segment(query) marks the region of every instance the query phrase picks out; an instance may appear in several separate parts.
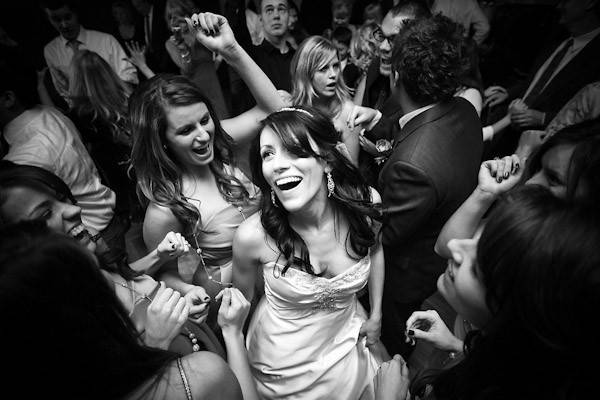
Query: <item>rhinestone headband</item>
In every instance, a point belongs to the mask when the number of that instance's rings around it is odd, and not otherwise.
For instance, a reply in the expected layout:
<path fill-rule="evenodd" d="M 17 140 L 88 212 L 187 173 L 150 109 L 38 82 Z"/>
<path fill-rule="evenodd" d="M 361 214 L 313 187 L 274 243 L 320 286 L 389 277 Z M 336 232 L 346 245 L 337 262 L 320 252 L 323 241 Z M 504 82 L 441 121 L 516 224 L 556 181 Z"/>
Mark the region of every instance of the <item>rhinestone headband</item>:
<path fill-rule="evenodd" d="M 285 108 L 281 108 L 278 112 L 289 111 L 295 112 L 299 112 L 304 113 L 304 114 L 310 116 L 308 117 L 313 117 L 313 115 L 309 112 L 303 109 L 292 107 L 283 107 Z"/>

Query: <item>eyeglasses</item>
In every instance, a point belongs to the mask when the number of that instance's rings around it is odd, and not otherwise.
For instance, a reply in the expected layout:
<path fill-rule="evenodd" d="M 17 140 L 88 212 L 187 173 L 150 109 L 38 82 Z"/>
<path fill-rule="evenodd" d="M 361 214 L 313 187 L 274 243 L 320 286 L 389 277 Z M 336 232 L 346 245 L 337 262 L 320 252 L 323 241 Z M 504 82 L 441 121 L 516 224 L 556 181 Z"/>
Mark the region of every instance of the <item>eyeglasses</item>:
<path fill-rule="evenodd" d="M 378 28 L 374 30 L 373 30 L 371 35 L 374 40 L 380 43 L 384 42 L 387 39 L 391 45 L 394 41 L 397 35 L 398 34 L 394 34 L 387 36 L 385 35 L 381 29 L 382 28 Z"/>

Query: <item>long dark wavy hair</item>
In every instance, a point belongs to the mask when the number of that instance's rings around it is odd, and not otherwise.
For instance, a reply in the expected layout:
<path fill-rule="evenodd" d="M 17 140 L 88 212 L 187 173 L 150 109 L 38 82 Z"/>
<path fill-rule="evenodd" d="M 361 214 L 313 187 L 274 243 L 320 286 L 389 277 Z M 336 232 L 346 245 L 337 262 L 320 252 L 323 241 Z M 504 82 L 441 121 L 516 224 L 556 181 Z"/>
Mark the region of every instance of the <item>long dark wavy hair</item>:
<path fill-rule="evenodd" d="M 61 178 L 46 170 L 35 166 L 21 165 L 6 161 L 0 161 L 0 208 L 8 199 L 8 190 L 13 188 L 26 187 L 37 191 L 51 194 L 58 201 L 77 205 L 76 200 L 68 187 Z M 129 266 L 126 252 L 120 249 L 104 248 L 97 248 L 97 255 L 101 268 L 111 272 L 117 273 L 126 279 L 131 279 L 142 274 L 132 270 Z M 10 214 L 10 210 L 5 214 L 0 211 L 0 226 L 18 222 L 14 220 L 14 216 Z"/>
<path fill-rule="evenodd" d="M 233 150 L 233 140 L 222 128 L 210 101 L 205 97 L 201 90 L 188 79 L 182 76 L 166 74 L 153 77 L 140 85 L 130 97 L 129 114 L 131 129 L 133 136 L 132 165 L 138 181 L 138 195 L 143 203 L 150 201 L 170 209 L 184 228 L 184 235 L 189 236 L 194 234 L 195 227 L 199 226 L 201 216 L 197 208 L 186 199 L 182 192 L 182 176 L 183 168 L 178 161 L 165 146 L 166 140 L 165 136 L 168 124 L 166 110 L 171 107 L 179 107 L 202 103 L 206 105 L 215 127 L 213 140 L 214 158 L 209 167 L 216 180 L 219 191 L 226 201 L 233 204 L 240 204 L 248 200 L 249 195 L 243 184 L 225 168 L 235 165 Z"/>
<path fill-rule="evenodd" d="M 508 194 L 491 214 L 478 244 L 477 257 L 481 279 L 486 289 L 486 303 L 493 317 L 478 333 L 472 334 L 466 340 L 467 355 L 462 363 L 440 375 L 433 385 L 437 399 L 579 399 L 596 397 L 597 392 L 596 375 L 593 366 L 600 355 L 600 350 L 593 339 L 600 328 L 600 320 L 595 316 L 600 305 L 600 213 L 597 205 L 575 204 L 555 197 L 547 189 L 537 186 L 525 186 Z"/>
<path fill-rule="evenodd" d="M 0 378 L 5 390 L 21 391 L 28 398 L 98 399 L 121 398 L 137 389 L 145 382 L 159 382 L 171 362 L 177 358 L 176 354 L 142 345 L 138 334 L 125 309 L 98 267 L 92 254 L 71 238 L 51 231 L 41 221 L 29 221 L 0 228 L 0 306 L 4 327 L 0 332 L 0 339 L 4 344 L 3 355 L 11 360 L 11 366 Z M 32 367 L 35 363 L 36 377 L 33 385 L 31 375 L 23 372 Z"/>
<path fill-rule="evenodd" d="M 346 156 L 338 149 L 340 135 L 335 129 L 329 117 L 315 108 L 303 106 L 280 111 L 269 115 L 262 123 L 262 129 L 269 128 L 274 131 L 287 151 L 298 157 L 313 157 L 326 163 L 331 167 L 331 174 L 335 184 L 335 191 L 328 201 L 332 202 L 336 215 L 348 221 L 349 229 L 346 241 L 347 252 L 353 258 L 366 256 L 369 248 L 375 244 L 376 238 L 371 225 L 372 219 L 380 217 L 379 208 L 372 203 L 371 191 L 358 170 Z M 315 274 L 305 242 L 289 224 L 288 213 L 278 200 L 276 207 L 268 194 L 272 189 L 265 179 L 262 172 L 262 160 L 260 154 L 260 134 L 252 141 L 250 160 L 254 181 L 264 194 L 261 200 L 261 222 L 265 230 L 275 241 L 279 250 L 286 260 L 286 264 L 281 273 L 285 273 L 292 265 L 311 274 Z M 311 145 L 311 139 L 317 145 L 317 151 Z M 325 175 L 322 184 L 325 185 Z"/>

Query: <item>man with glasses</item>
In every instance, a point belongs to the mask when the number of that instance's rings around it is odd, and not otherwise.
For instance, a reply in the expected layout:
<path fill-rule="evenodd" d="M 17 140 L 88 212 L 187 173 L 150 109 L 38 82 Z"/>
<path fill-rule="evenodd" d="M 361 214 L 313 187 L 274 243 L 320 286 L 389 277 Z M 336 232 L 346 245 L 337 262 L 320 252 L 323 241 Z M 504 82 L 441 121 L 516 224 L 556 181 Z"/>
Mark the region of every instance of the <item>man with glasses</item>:
<path fill-rule="evenodd" d="M 391 60 L 394 39 L 406 21 L 419 18 L 425 18 L 430 16 L 430 12 L 426 5 L 421 1 L 413 0 L 415 1 L 407 1 L 393 7 L 386 15 L 382 22 L 381 27 L 373 32 L 373 37 L 379 44 L 379 48 L 380 58 L 371 64 L 367 73 L 366 87 L 362 105 L 380 110 L 385 115 L 389 116 L 399 111 L 396 103 L 387 103 L 390 93 L 390 86 L 389 79 L 391 68 L 390 60 Z"/>

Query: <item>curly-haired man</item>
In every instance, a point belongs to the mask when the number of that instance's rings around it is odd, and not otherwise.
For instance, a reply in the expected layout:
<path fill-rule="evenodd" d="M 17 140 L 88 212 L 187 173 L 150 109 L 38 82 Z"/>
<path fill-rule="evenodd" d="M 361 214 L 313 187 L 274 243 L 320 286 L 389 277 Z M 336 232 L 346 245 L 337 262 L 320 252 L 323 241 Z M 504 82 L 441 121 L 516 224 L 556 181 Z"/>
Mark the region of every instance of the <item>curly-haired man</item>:
<path fill-rule="evenodd" d="M 393 133 L 394 145 L 393 150 L 379 177 L 379 187 L 382 192 L 384 211 L 382 232 L 386 263 L 386 273 L 384 294 L 382 340 L 391 354 L 398 353 L 406 355 L 410 351 L 404 344 L 405 321 L 436 288 L 436 279 L 445 269 L 445 261 L 434 253 L 434 244 L 442 226 L 476 186 L 482 151 L 481 125 L 474 107 L 465 99 L 454 96 L 460 86 L 459 78 L 469 63 L 461 49 L 464 44 L 461 29 L 447 18 L 438 16 L 407 22 L 397 35 L 393 46 L 391 80 L 392 94 L 401 106 L 404 114 L 395 125 Z"/>

